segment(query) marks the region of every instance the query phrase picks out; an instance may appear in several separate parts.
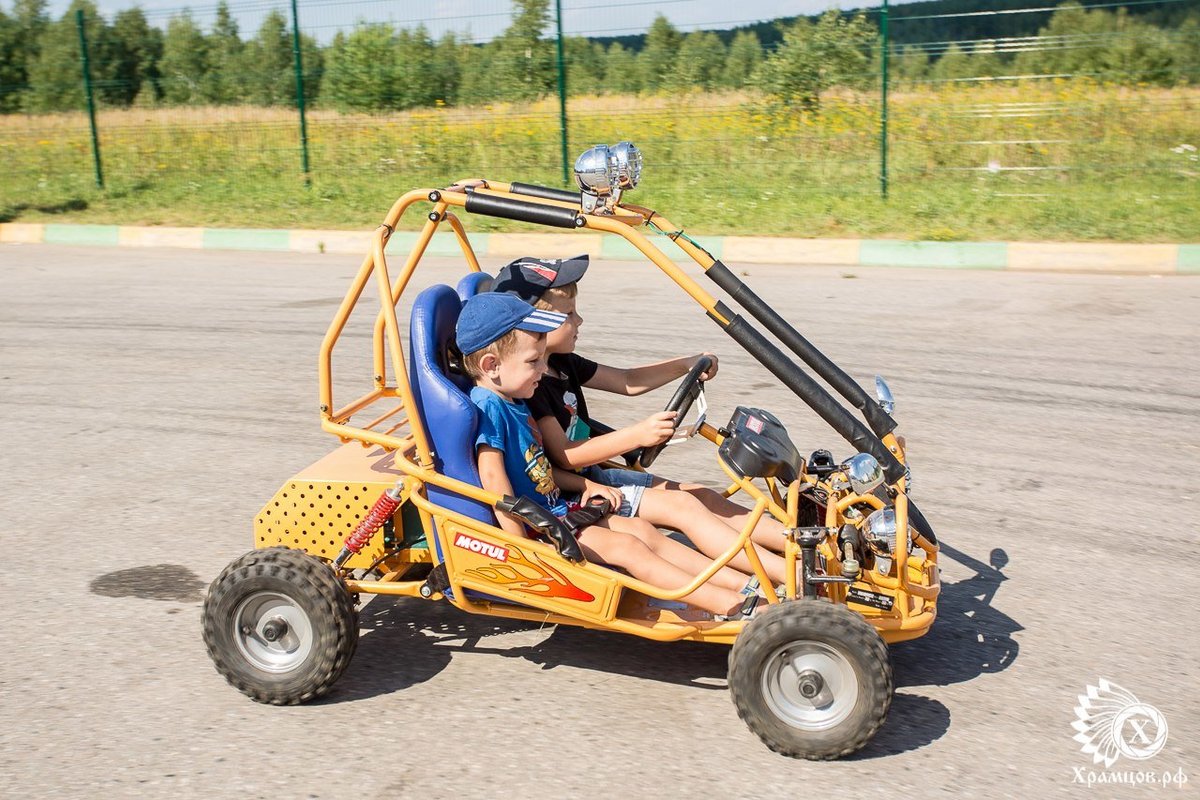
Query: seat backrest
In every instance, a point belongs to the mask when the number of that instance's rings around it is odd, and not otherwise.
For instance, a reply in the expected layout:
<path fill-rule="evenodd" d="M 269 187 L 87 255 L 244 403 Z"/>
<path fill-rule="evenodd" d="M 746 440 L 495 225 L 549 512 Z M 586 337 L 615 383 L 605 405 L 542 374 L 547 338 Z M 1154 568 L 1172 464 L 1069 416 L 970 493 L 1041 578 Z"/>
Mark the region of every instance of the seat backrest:
<path fill-rule="evenodd" d="M 476 461 L 475 439 L 478 429 L 478 411 L 468 396 L 472 383 L 468 377 L 451 372 L 447 365 L 447 352 L 454 339 L 455 327 L 462 304 L 455 291 L 446 285 L 435 285 L 421 292 L 413 305 L 410 321 L 410 378 L 417 408 L 416 412 L 427 433 L 434 456 L 434 467 L 440 474 L 481 487 Z M 427 484 L 427 497 L 434 503 L 482 522 L 495 525 L 495 517 L 490 507 L 477 501 Z"/>
<path fill-rule="evenodd" d="M 488 292 L 492 290 L 493 278 L 490 274 L 483 272 L 471 272 L 461 279 L 457 285 L 456 290 L 459 297 L 464 303 L 469 299 L 477 294 Z"/>

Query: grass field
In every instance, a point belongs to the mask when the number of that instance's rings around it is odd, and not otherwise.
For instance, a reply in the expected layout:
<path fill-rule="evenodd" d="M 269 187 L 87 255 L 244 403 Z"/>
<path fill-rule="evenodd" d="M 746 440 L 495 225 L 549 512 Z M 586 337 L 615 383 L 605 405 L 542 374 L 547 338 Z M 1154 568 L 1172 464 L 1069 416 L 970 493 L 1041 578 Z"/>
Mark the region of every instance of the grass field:
<path fill-rule="evenodd" d="M 880 199 L 879 98 L 842 95 L 827 98 L 819 117 L 773 110 L 759 98 L 745 94 L 573 98 L 569 104 L 571 156 L 592 144 L 630 138 L 642 148 L 646 162 L 642 185 L 629 199 L 659 209 L 697 234 L 762 234 L 943 240 L 1085 240 L 1198 242 L 1200 233 L 1200 89 L 1126 89 L 1074 81 L 895 93 L 889 106 L 890 197 Z M 300 170 L 299 130 L 294 110 L 274 108 L 204 108 L 101 111 L 98 115 L 106 189 L 96 189 L 85 115 L 0 116 L 0 220 L 250 227 L 364 228 L 375 225 L 395 197 L 413 187 L 442 185 L 471 176 L 562 185 L 557 103 L 548 99 L 532 105 L 447 108 L 374 116 L 318 111 L 308 116 L 312 180 L 307 187 Z M 470 221 L 475 230 L 520 229 L 518 225 L 479 217 Z"/>

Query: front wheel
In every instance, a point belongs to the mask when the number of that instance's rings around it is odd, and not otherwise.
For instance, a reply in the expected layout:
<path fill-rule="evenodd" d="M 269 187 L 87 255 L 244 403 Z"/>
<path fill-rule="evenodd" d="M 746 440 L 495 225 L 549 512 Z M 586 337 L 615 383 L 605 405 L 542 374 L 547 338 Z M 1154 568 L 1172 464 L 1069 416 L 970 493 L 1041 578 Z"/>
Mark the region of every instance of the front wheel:
<path fill-rule="evenodd" d="M 740 717 L 772 750 L 794 758 L 829 760 L 843 757 L 860 749 L 873 737 L 886 718 L 893 694 L 893 678 L 887 647 L 873 627 L 850 609 L 819 600 L 797 600 L 772 606 L 749 623 L 735 641 L 730 654 L 729 683 L 731 696 Z"/>
<path fill-rule="evenodd" d="M 254 551 L 232 562 L 213 582 L 206 597 L 203 614 L 204 641 L 217 670 L 230 684 L 258 702 L 282 706 L 316 699 L 327 693 L 348 665 L 358 643 L 357 614 L 352 597 L 326 563 L 299 551 L 279 547 Z"/>

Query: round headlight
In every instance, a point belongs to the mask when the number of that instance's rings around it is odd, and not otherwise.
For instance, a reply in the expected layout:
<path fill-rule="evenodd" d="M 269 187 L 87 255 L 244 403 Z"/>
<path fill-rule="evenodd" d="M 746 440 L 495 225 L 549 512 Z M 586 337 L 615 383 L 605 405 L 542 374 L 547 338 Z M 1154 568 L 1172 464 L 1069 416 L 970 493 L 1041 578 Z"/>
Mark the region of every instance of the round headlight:
<path fill-rule="evenodd" d="M 859 453 L 846 461 L 843 465 L 852 488 L 856 494 L 863 495 L 872 491 L 884 481 L 884 474 L 880 464 L 874 456 L 866 453 Z"/>
<path fill-rule="evenodd" d="M 606 145 L 597 145 L 588 149 L 577 158 L 574 167 L 575 176 L 578 184 L 583 191 L 596 195 L 608 195 L 612 189 L 614 173 L 612 154 L 610 148 Z"/>
<path fill-rule="evenodd" d="M 642 169 L 643 161 L 641 152 L 632 142 L 622 141 L 611 147 L 611 157 L 615 164 L 615 187 L 626 191 L 635 188 L 639 182 Z"/>
<path fill-rule="evenodd" d="M 896 522 L 895 511 L 892 507 L 877 510 L 868 516 L 863 527 L 869 546 L 878 553 L 888 555 L 895 552 L 896 540 Z"/>

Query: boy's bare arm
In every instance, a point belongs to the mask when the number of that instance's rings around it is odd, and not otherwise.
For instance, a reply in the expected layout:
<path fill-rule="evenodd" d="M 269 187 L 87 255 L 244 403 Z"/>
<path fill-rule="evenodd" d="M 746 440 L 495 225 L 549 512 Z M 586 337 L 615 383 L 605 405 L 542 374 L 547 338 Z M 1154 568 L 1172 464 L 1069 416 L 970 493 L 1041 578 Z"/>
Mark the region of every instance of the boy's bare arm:
<path fill-rule="evenodd" d="M 487 491 L 505 496 L 513 496 L 513 489 L 504 466 L 503 451 L 486 445 L 481 445 L 478 449 L 477 463 L 482 487 Z M 525 529 L 523 523 L 504 512 L 496 511 L 496 516 L 500 527 L 507 532 L 516 536 L 525 537 Z"/>
<path fill-rule="evenodd" d="M 716 375 L 718 368 L 718 361 L 716 356 L 710 353 L 702 353 L 694 356 L 682 357 L 636 367 L 622 369 L 600 364 L 591 379 L 584 383 L 586 387 L 629 396 L 637 396 L 657 388 L 686 374 L 699 358 L 706 356 L 712 360 L 712 365 L 703 377 L 706 381 Z"/>
<path fill-rule="evenodd" d="M 660 444 L 670 438 L 674 430 L 675 412 L 658 412 L 640 423 L 614 432 L 580 441 L 570 441 L 554 416 L 546 416 L 536 422 L 543 438 L 543 446 L 552 463 L 567 469 L 580 469 L 614 459 L 633 449 Z"/>

